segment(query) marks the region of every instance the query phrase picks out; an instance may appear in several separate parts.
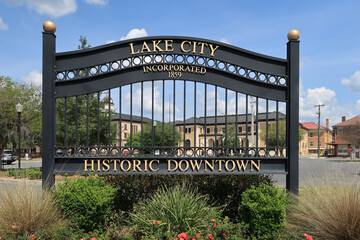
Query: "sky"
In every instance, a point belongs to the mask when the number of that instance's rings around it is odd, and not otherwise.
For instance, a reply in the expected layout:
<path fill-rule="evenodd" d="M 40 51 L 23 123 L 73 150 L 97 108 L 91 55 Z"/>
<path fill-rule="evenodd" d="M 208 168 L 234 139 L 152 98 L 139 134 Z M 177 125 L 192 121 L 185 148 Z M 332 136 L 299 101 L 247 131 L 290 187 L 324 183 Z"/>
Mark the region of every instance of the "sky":
<path fill-rule="evenodd" d="M 0 75 L 11 77 L 14 81 L 37 84 L 41 84 L 42 60 L 42 25 L 45 20 L 52 20 L 56 25 L 56 52 L 75 50 L 79 43 L 79 36 L 85 36 L 92 47 L 135 37 L 168 35 L 197 37 L 224 42 L 245 49 L 263 54 L 286 59 L 287 32 L 296 28 L 300 33 L 300 122 L 317 122 L 317 110 L 313 105 L 326 104 L 321 110 L 321 125 L 325 126 L 325 119 L 329 117 L 331 126 L 341 122 L 341 117 L 346 116 L 347 120 L 360 114 L 360 19 L 358 15 L 360 8 L 360 1 L 351 0 L 347 1 L 239 1 L 231 0 L 216 1 L 210 0 L 152 1 L 86 0 L 0 0 Z"/>

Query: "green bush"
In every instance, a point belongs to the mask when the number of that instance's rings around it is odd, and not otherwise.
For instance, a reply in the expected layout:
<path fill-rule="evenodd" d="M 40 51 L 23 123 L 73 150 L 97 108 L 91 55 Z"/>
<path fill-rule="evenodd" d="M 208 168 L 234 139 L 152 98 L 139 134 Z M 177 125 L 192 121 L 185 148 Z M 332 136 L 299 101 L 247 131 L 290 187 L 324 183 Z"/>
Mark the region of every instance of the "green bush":
<path fill-rule="evenodd" d="M 116 189 L 110 185 L 106 184 L 101 178 L 96 178 L 93 176 L 88 176 L 90 177 L 72 179 L 66 178 L 64 182 L 55 187 L 52 192 L 55 198 L 57 204 L 65 215 L 82 229 L 86 232 L 97 230 L 101 231 L 104 230 L 106 222 L 111 213 L 113 206 Z"/>
<path fill-rule="evenodd" d="M 37 179 L 41 179 L 42 177 L 42 172 L 37 170 L 34 168 L 30 168 L 28 169 L 9 169 L 8 172 L 8 176 L 14 177 L 17 178 L 22 178 Z"/>
<path fill-rule="evenodd" d="M 286 212 L 286 208 L 288 201 L 288 197 L 285 191 L 280 190 L 276 187 L 266 184 L 262 184 L 258 187 L 252 186 L 249 190 L 245 191 L 242 195 L 242 207 L 243 219 L 245 223 L 249 225 L 249 233 L 250 235 L 259 239 L 274 239 L 278 237 L 279 233 L 283 228 L 285 224 Z"/>
<path fill-rule="evenodd" d="M 160 187 L 165 186 L 169 188 L 186 183 L 189 188 L 197 190 L 200 194 L 208 196 L 218 206 L 224 207 L 222 214 L 223 217 L 228 216 L 232 221 L 239 222 L 241 221 L 241 194 L 253 185 L 258 186 L 262 183 L 267 183 L 272 184 L 272 180 L 269 176 L 255 175 L 202 175 L 146 175 L 123 175 L 119 176 L 105 176 L 106 181 L 110 183 L 118 189 L 116 196 L 116 206 L 118 210 L 125 212 L 132 211 L 134 204 L 149 197 L 157 191 Z"/>
<path fill-rule="evenodd" d="M 220 209 L 212 205 L 205 196 L 200 195 L 195 191 L 190 189 L 185 185 L 179 185 L 170 189 L 164 188 L 160 188 L 153 196 L 146 200 L 140 202 L 135 208 L 135 212 L 131 214 L 131 223 L 136 226 L 138 231 L 139 231 L 147 237 L 156 235 L 160 239 L 164 238 L 168 239 L 184 232 L 195 232 L 205 230 L 208 226 L 212 219 L 217 219 L 220 215 Z"/>

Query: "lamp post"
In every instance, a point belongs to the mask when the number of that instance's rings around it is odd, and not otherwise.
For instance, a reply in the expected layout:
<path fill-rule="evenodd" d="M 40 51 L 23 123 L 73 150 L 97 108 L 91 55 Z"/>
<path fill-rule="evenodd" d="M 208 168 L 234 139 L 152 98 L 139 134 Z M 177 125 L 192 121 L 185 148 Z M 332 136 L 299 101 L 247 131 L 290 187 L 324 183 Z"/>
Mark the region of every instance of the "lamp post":
<path fill-rule="evenodd" d="M 23 108 L 23 104 L 22 106 L 19 102 L 16 106 L 16 109 L 18 113 L 18 136 L 19 140 L 18 149 L 19 153 L 18 158 L 18 167 L 20 170 L 21 166 L 21 133 L 20 135 L 21 131 L 21 125 L 20 127 L 21 119 L 21 115 Z"/>

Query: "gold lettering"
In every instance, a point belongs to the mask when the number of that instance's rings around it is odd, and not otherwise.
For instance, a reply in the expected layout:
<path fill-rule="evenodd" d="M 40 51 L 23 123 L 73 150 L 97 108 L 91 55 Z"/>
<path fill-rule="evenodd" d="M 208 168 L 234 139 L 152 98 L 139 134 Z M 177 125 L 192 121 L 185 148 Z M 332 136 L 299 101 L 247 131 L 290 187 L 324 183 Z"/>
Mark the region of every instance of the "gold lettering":
<path fill-rule="evenodd" d="M 236 160 L 237 168 L 238 166 L 238 171 L 242 171 L 240 170 L 245 171 L 246 170 L 248 163 L 249 160 L 246 160 L 246 164 L 244 164 L 244 160 L 240 160 L 241 164 L 239 164 L 239 160 Z"/>
<path fill-rule="evenodd" d="M 196 53 L 196 46 L 197 42 L 195 41 L 193 41 L 193 53 Z"/>
<path fill-rule="evenodd" d="M 195 73 L 200 73 L 200 67 L 195 67 Z"/>
<path fill-rule="evenodd" d="M 120 162 L 120 166 L 121 170 L 126 172 L 130 170 L 131 166 L 131 164 L 129 160 L 123 160 Z M 125 161 L 128 165 L 128 168 L 126 169 L 124 169 L 124 163 Z"/>
<path fill-rule="evenodd" d="M 107 172 L 108 171 L 110 170 L 109 161 L 110 160 L 103 160 L 103 166 L 102 170 Z M 106 168 L 104 168 L 105 165 Z"/>
<path fill-rule="evenodd" d="M 190 67 L 188 66 L 187 65 L 184 71 L 186 72 L 190 72 Z"/>
<path fill-rule="evenodd" d="M 174 65 L 174 71 L 178 71 L 179 69 L 179 65 Z"/>
<path fill-rule="evenodd" d="M 100 166 L 101 168 L 101 160 L 97 160 L 97 171 L 99 171 L 100 173 L 101 169 Z"/>
<path fill-rule="evenodd" d="M 198 44 L 202 46 L 201 47 L 200 49 L 201 49 L 199 53 L 202 54 L 204 54 L 204 46 L 208 46 L 208 44 L 203 42 L 199 42 Z"/>
<path fill-rule="evenodd" d="M 141 51 L 142 54 L 146 48 L 147 52 L 151 52 L 151 50 L 145 41 L 144 40 L 143 45 Z"/>
<path fill-rule="evenodd" d="M 163 65 L 158 65 L 158 71 L 163 71 Z"/>
<path fill-rule="evenodd" d="M 149 165 L 149 169 L 154 172 L 155 171 L 159 171 L 159 168 L 155 169 L 152 167 L 153 162 L 156 162 L 159 166 L 159 160 L 154 160 L 150 161 Z"/>
<path fill-rule="evenodd" d="M 164 71 L 169 71 L 168 68 L 169 65 L 164 65 Z"/>
<path fill-rule="evenodd" d="M 146 72 L 150 71 L 151 73 L 152 70 L 150 66 L 145 66 L 146 68 Z"/>
<path fill-rule="evenodd" d="M 133 170 L 131 171 L 136 172 L 137 170 L 135 169 L 138 169 L 139 172 L 142 172 L 142 169 L 140 168 L 141 162 L 140 160 L 133 160 Z"/>
<path fill-rule="evenodd" d="M 190 160 L 190 163 L 193 171 L 196 171 L 194 170 L 198 171 L 200 170 L 200 166 L 201 166 L 202 161 L 201 159 L 199 164 L 198 160 Z"/>
<path fill-rule="evenodd" d="M 208 160 L 204 160 L 205 164 L 205 167 L 204 172 L 207 172 L 207 166 L 212 170 L 210 171 L 214 171 L 214 160 L 211 160 L 212 163 L 210 164 Z"/>
<path fill-rule="evenodd" d="M 191 46 L 191 42 L 189 41 L 183 41 L 181 44 L 181 48 L 182 52 L 190 52 L 191 50 L 190 49 L 186 50 L 184 48 L 184 44 L 186 43 L 190 44 L 188 45 Z"/>
<path fill-rule="evenodd" d="M 169 172 L 177 171 L 176 170 L 178 167 L 178 162 L 174 160 L 169 159 L 168 161 L 168 165 L 167 170 Z M 175 166 L 172 170 L 171 168 L 171 162 L 174 162 Z"/>
<path fill-rule="evenodd" d="M 201 73 L 203 76 L 206 72 L 206 68 L 202 67 L 201 68 L 200 74 Z"/>
<path fill-rule="evenodd" d="M 169 51 L 170 52 L 174 51 L 173 47 L 172 46 L 173 40 L 165 40 L 165 51 Z"/>
<path fill-rule="evenodd" d="M 214 162 L 218 162 L 219 166 L 218 171 L 221 172 L 222 171 L 222 167 L 221 163 L 226 161 L 224 160 L 217 160 Z"/>
<path fill-rule="evenodd" d="M 116 162 L 120 162 L 120 160 L 110 160 L 114 163 L 114 167 L 113 171 L 116 172 L 117 170 L 117 166 Z"/>
<path fill-rule="evenodd" d="M 252 159 L 251 161 L 250 164 L 251 162 L 251 167 L 250 171 L 252 172 L 253 171 L 253 167 L 254 167 L 258 170 L 256 171 L 260 171 L 260 164 L 261 160 L 256 160 L 258 161 L 257 165 Z"/>
<path fill-rule="evenodd" d="M 232 172 L 235 168 L 236 166 L 233 160 L 227 160 L 225 163 L 225 167 L 226 171 L 228 171 Z M 228 163 L 229 165 L 229 161 L 232 165 L 232 168 L 229 168 Z"/>
<path fill-rule="evenodd" d="M 215 49 L 212 44 L 209 44 L 209 46 L 211 50 L 210 56 L 214 56 L 214 53 L 217 49 L 218 48 L 220 47 L 216 45 Z"/>
<path fill-rule="evenodd" d="M 169 65 L 169 71 L 172 71 L 174 67 L 174 65 Z"/>
<path fill-rule="evenodd" d="M 145 164 L 144 168 L 144 172 L 147 172 L 148 170 L 148 160 L 144 160 L 144 166 Z"/>
<path fill-rule="evenodd" d="M 163 50 L 158 46 L 161 42 L 163 40 L 157 40 L 157 43 L 156 40 L 153 40 L 153 52 L 157 52 L 158 49 L 159 52 L 163 52 Z"/>
<path fill-rule="evenodd" d="M 179 163 L 179 167 L 180 171 L 184 171 L 183 172 L 188 170 L 189 166 L 189 164 L 187 160 L 181 160 Z M 182 163 L 185 162 L 186 165 L 184 166 L 186 166 L 183 170 L 182 166 Z"/>
<path fill-rule="evenodd" d="M 84 160 L 84 171 L 88 171 L 88 160 Z M 91 170 L 93 173 L 94 169 L 94 160 L 91 160 Z"/>
<path fill-rule="evenodd" d="M 180 67 L 179 71 L 184 71 L 184 65 L 180 65 L 179 67 Z"/>
<path fill-rule="evenodd" d="M 132 55 L 137 54 L 141 51 L 139 50 L 136 52 L 134 52 L 134 45 L 133 47 L 134 43 L 130 43 L 129 46 L 130 44 L 131 53 Z"/>
<path fill-rule="evenodd" d="M 157 67 L 158 66 L 154 65 L 152 67 L 152 71 L 156 72 L 157 70 L 156 66 Z"/>

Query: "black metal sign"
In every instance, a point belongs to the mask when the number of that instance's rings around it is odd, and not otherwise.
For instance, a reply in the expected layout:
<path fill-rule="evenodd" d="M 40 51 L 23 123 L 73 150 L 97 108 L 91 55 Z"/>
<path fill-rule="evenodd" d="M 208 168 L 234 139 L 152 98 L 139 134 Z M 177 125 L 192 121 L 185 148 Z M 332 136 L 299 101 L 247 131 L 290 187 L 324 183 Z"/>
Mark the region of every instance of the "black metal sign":
<path fill-rule="evenodd" d="M 218 42 L 199 38 L 170 36 L 150 37 L 122 41 L 79 51 L 55 53 L 55 33 L 44 31 L 43 36 L 43 174 L 44 186 L 51 186 L 54 182 L 54 174 L 71 173 L 86 174 L 90 173 L 99 174 L 287 174 L 287 188 L 296 194 L 298 187 L 298 109 L 299 85 L 299 40 L 290 40 L 287 45 L 288 59 L 280 59 L 259 54 Z"/>

